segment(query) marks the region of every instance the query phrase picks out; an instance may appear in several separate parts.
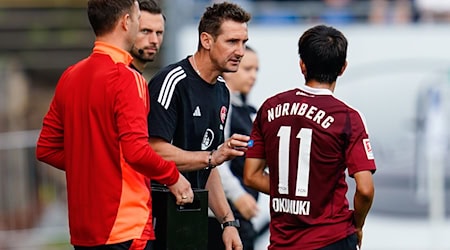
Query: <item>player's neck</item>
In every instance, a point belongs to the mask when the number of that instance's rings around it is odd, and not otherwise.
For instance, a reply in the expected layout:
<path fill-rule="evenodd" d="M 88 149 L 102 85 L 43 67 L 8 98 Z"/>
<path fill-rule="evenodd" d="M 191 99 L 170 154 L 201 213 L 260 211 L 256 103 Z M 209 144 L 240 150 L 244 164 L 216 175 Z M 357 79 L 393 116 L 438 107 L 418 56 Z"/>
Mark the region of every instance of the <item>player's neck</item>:
<path fill-rule="evenodd" d="M 328 89 L 333 92 L 335 88 L 336 82 L 330 83 L 323 83 L 313 80 L 306 82 L 305 86 L 306 85 L 313 88 L 322 89 Z"/>

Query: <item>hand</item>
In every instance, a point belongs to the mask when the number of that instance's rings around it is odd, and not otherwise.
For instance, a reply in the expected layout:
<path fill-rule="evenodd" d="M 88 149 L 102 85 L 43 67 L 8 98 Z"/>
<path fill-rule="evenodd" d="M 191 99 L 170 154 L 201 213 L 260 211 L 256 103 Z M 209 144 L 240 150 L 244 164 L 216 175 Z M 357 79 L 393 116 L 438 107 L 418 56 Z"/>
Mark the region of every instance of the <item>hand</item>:
<path fill-rule="evenodd" d="M 225 161 L 230 160 L 238 156 L 243 156 L 248 148 L 248 141 L 250 140 L 250 136 L 238 134 L 234 134 L 229 138 L 213 153 L 212 157 L 212 161 L 213 165 L 217 166 L 221 164 Z"/>
<path fill-rule="evenodd" d="M 238 230 L 237 228 L 232 226 L 227 226 L 229 227 L 225 227 L 222 234 L 222 238 L 225 246 L 225 250 L 242 250 L 243 248 L 243 246 L 241 240 L 239 236 Z"/>
<path fill-rule="evenodd" d="M 234 203 L 234 205 L 242 216 L 247 220 L 249 220 L 253 217 L 257 215 L 259 211 L 259 206 L 258 208 L 257 203 L 253 196 L 247 193 L 245 193 L 239 197 Z"/>
<path fill-rule="evenodd" d="M 177 205 L 183 205 L 188 203 L 192 203 L 194 195 L 191 186 L 190 182 L 180 173 L 178 181 L 174 184 L 168 187 L 172 194 L 175 196 Z"/>

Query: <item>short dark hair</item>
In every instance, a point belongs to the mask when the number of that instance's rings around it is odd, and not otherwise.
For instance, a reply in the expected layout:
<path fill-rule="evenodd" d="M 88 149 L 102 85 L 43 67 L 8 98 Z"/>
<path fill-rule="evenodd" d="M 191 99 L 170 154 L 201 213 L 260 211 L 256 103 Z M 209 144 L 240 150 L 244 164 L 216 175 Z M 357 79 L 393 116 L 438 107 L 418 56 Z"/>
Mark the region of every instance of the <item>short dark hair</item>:
<path fill-rule="evenodd" d="M 112 31 L 114 27 L 119 19 L 123 14 L 128 13 L 132 14 L 132 9 L 134 4 L 137 0 L 89 0 L 88 5 L 87 12 L 90 23 L 96 36 L 100 36 Z"/>
<path fill-rule="evenodd" d="M 298 41 L 298 52 L 301 59 L 307 68 L 306 81 L 313 79 L 317 80 L 318 82 L 329 83 L 335 82 L 346 62 L 348 42 L 345 36 L 338 30 L 332 27 L 323 25 L 317 25 L 305 31 Z"/>
<path fill-rule="evenodd" d="M 152 14 L 162 14 L 162 15 L 165 21 L 166 19 L 165 15 L 163 15 L 161 8 L 156 1 L 152 0 L 139 0 L 139 6 L 141 11 L 146 11 Z"/>
<path fill-rule="evenodd" d="M 218 36 L 221 31 L 220 29 L 223 22 L 227 20 L 230 20 L 242 23 L 247 23 L 251 19 L 251 15 L 239 6 L 237 4 L 226 2 L 216 3 L 211 6 L 207 7 L 205 11 L 200 20 L 198 28 L 199 36 L 202 32 L 206 32 L 210 34 L 214 37 Z"/>

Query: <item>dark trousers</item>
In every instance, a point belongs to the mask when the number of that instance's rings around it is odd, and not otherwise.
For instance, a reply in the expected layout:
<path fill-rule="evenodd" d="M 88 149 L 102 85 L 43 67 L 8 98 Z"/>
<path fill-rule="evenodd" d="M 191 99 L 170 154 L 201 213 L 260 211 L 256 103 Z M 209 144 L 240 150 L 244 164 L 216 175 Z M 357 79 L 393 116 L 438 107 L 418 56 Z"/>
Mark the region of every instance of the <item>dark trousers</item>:
<path fill-rule="evenodd" d="M 357 250 L 357 236 L 356 234 L 352 234 L 345 238 L 329 245 L 325 247 L 318 249 L 319 250 Z"/>
<path fill-rule="evenodd" d="M 220 224 L 216 218 L 208 217 L 208 250 L 224 250 L 225 248 L 222 238 L 222 233 L 223 231 Z M 239 235 L 241 239 L 243 246 L 243 250 L 254 250 L 254 242 L 257 235 L 250 221 L 240 219 Z"/>
<path fill-rule="evenodd" d="M 133 240 L 131 240 L 121 243 L 105 245 L 96 246 L 90 247 L 78 246 L 74 246 L 74 249 L 77 250 L 130 250 L 132 246 Z M 154 250 L 153 245 L 153 241 L 147 241 L 147 243 L 144 249 L 142 250 Z"/>

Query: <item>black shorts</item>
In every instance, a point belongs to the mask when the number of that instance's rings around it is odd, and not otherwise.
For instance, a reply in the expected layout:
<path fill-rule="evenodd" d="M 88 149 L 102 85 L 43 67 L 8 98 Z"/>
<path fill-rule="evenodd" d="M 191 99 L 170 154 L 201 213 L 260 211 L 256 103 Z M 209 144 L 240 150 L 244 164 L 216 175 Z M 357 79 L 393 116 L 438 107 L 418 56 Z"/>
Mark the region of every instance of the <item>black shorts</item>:
<path fill-rule="evenodd" d="M 121 243 L 105 245 L 95 246 L 90 247 L 80 246 L 74 246 L 74 249 L 77 250 L 129 250 L 132 245 L 133 241 L 134 240 L 131 240 Z M 143 247 L 143 250 L 153 250 L 153 241 L 147 241 L 147 242 L 144 249 Z"/>
<path fill-rule="evenodd" d="M 357 242 L 358 242 L 356 233 L 351 235 L 343 239 L 324 247 L 317 250 L 357 250 Z"/>

